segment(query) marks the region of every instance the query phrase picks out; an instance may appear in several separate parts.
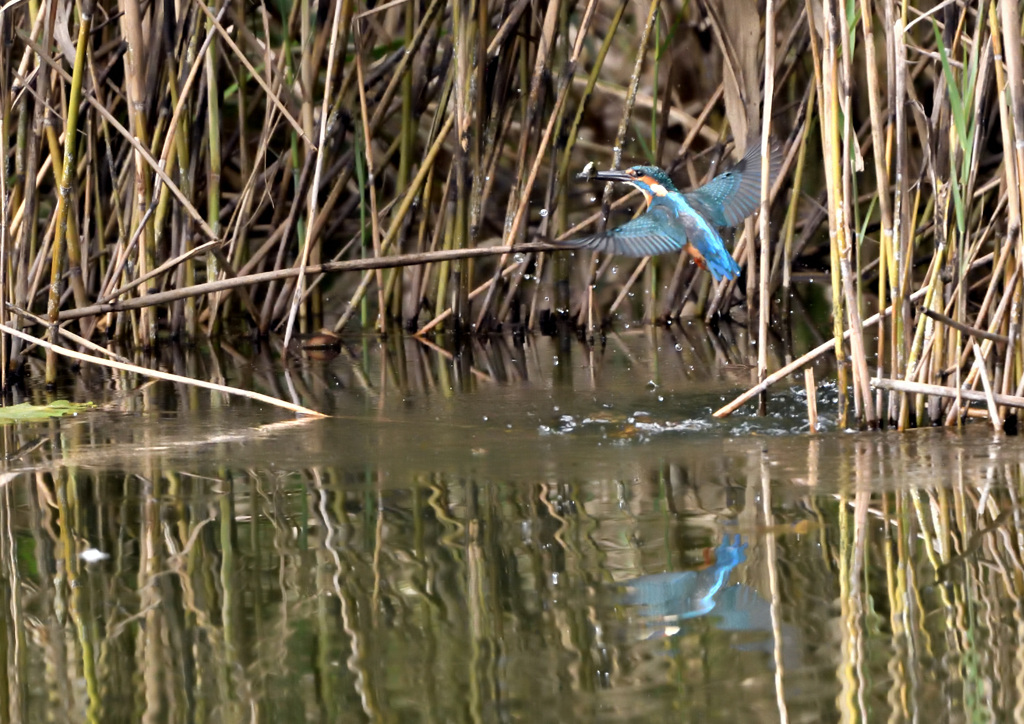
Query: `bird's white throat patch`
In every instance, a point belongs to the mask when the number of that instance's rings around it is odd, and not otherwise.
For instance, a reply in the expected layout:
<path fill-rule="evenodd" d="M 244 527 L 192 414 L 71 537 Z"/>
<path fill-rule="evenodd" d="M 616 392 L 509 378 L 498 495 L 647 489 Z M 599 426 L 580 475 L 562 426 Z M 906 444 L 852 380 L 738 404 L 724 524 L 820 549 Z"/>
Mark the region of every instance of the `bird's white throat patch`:
<path fill-rule="evenodd" d="M 656 183 L 650 185 L 651 190 L 654 195 L 659 196 L 663 196 L 667 195 L 667 190 L 663 185 Z"/>

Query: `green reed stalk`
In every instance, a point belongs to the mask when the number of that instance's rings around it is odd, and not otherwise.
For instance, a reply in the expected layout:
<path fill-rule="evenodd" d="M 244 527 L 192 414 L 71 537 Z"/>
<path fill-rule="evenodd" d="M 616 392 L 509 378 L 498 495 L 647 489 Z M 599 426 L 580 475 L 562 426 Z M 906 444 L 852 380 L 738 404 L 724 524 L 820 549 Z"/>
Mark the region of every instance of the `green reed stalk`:
<path fill-rule="evenodd" d="M 183 192 L 190 197 L 193 193 L 193 177 L 192 173 L 183 160 L 191 158 L 189 151 L 189 140 L 191 136 L 189 117 L 188 113 L 180 113 L 180 96 L 177 78 L 184 74 L 185 68 L 194 68 L 198 52 L 200 25 L 196 23 L 187 43 L 184 57 L 175 77 L 168 77 L 168 89 L 174 112 L 165 142 L 173 142 L 173 148 L 167 149 L 168 161 L 172 154 L 179 159 L 179 183 Z M 193 296 L 183 301 L 180 331 L 182 332 L 186 341 L 196 341 L 199 331 L 196 301 Z M 190 259 L 184 263 L 181 274 L 177 277 L 186 288 L 196 285 L 196 263 Z M 184 219 L 181 228 L 182 236 L 181 247 L 182 253 L 189 253 L 193 247 L 191 230 L 193 225 Z M 170 188 L 165 185 L 161 188 L 170 194 Z M 178 332 L 179 328 L 175 324 L 171 332 Z"/>
<path fill-rule="evenodd" d="M 66 240 L 64 246 L 67 252 L 67 271 L 76 306 L 90 303 L 83 281 L 83 270 L 81 260 L 81 241 L 78 231 L 77 222 L 74 214 L 69 214 L 67 221 Z M 59 187 L 63 179 L 62 160 L 62 153 L 53 120 L 53 112 L 47 109 L 44 120 L 45 133 L 49 150 L 55 185 Z"/>
<path fill-rule="evenodd" d="M 805 170 L 807 166 L 807 152 L 815 117 L 813 114 L 816 107 L 816 84 L 809 85 L 806 101 L 804 119 L 799 137 L 797 157 L 792 182 L 792 191 L 782 231 L 783 242 L 777 249 L 777 256 L 773 269 L 772 277 L 777 277 L 781 268 L 781 295 L 783 310 L 788 310 L 792 279 L 793 245 Z"/>
<path fill-rule="evenodd" d="M 68 102 L 68 115 L 65 133 L 65 143 L 61 178 L 58 190 L 57 217 L 57 229 L 52 254 L 50 285 L 48 299 L 48 317 L 50 325 L 50 341 L 55 344 L 57 340 L 57 327 L 59 319 L 60 293 L 59 285 L 67 244 L 72 187 L 77 161 L 76 151 L 79 109 L 81 102 L 81 94 L 93 9 L 92 0 L 84 0 L 80 6 L 80 26 L 71 86 Z M 46 363 L 45 380 L 47 385 L 55 385 L 57 376 L 56 364 L 58 355 L 48 350 Z"/>
<path fill-rule="evenodd" d="M 217 77 L 219 65 L 219 55 L 217 43 L 211 43 L 206 47 L 205 64 L 205 77 L 207 89 L 207 190 L 207 223 L 217 238 L 221 233 L 220 215 L 221 203 L 222 150 L 221 145 L 221 93 Z M 220 275 L 219 260 L 212 254 L 207 256 L 207 280 L 214 280 Z M 215 314 L 210 314 L 208 333 L 216 334 L 220 327 L 220 318 Z M 208 16 L 207 21 L 207 32 L 212 32 L 216 21 Z"/>

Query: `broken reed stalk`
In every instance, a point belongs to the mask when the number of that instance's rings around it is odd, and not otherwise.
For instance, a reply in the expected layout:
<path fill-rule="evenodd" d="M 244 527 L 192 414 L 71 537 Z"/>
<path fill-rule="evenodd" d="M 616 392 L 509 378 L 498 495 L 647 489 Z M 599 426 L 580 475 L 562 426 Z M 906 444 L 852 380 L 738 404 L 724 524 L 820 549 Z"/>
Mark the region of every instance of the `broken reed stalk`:
<path fill-rule="evenodd" d="M 203 296 L 228 290 L 238 289 L 268 282 L 296 277 L 303 271 L 295 267 L 287 267 L 282 269 L 227 278 L 188 287 L 153 293 L 146 298 L 140 297 L 122 300 L 112 300 L 87 307 L 61 311 L 59 319 L 65 321 L 105 313 L 125 311 L 164 304 L 191 296 Z M 385 269 L 412 266 L 454 259 L 464 259 L 494 256 L 512 253 L 524 253 L 556 250 L 555 245 L 539 242 L 513 246 L 492 246 L 467 249 L 442 250 L 417 254 L 374 257 L 345 261 L 328 262 L 305 268 L 305 274 L 334 274 L 342 272 Z"/>
<path fill-rule="evenodd" d="M 846 330 L 841 339 L 831 339 L 819 345 L 792 362 L 768 376 L 757 385 L 749 389 L 724 406 L 713 412 L 713 417 L 725 417 L 739 409 L 742 405 L 763 392 L 776 383 L 797 372 L 814 360 L 840 345 L 844 339 L 848 339 L 852 334 L 852 330 Z M 862 321 L 862 327 L 866 328 L 880 322 L 893 313 L 894 306 L 890 306 L 882 312 L 873 315 Z M 924 296 L 926 290 L 921 290 L 911 295 L 911 302 Z"/>
<path fill-rule="evenodd" d="M 959 397 L 970 401 L 983 402 L 992 401 L 996 404 L 1024 410 L 1024 397 L 1020 396 L 999 394 L 988 391 L 979 391 L 971 389 L 955 388 L 947 386 L 882 378 L 872 378 L 871 384 L 880 389 L 891 390 L 924 395 L 929 395 L 954 399 Z M 994 419 L 998 425 L 998 414 Z M 990 407 L 990 413 L 994 410 Z M 1000 424 L 998 430 L 1002 429 Z"/>
<path fill-rule="evenodd" d="M 84 354 L 43 340 L 4 324 L 0 324 L 0 332 L 11 335 L 54 352 L 56 354 L 80 361 L 163 380 L 244 397 L 285 409 L 298 414 L 316 417 L 326 417 L 326 415 L 312 409 L 252 391 L 189 378 L 174 374 L 128 364 L 112 359 L 106 359 Z"/>
<path fill-rule="evenodd" d="M 807 403 L 807 409 L 809 429 L 812 434 L 817 431 L 818 421 L 816 390 L 814 371 L 812 367 L 806 367 L 804 370 L 805 386 L 805 391 Z"/>

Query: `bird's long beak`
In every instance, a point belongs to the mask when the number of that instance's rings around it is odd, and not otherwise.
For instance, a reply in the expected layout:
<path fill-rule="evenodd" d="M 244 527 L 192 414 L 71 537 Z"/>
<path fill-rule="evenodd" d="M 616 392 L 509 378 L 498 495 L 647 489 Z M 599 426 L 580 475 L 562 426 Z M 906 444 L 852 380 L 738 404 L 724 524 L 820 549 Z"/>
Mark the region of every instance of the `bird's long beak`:
<path fill-rule="evenodd" d="M 627 182 L 633 181 L 634 179 L 623 171 L 600 171 L 592 174 L 591 179 L 594 180 L 604 181 Z"/>

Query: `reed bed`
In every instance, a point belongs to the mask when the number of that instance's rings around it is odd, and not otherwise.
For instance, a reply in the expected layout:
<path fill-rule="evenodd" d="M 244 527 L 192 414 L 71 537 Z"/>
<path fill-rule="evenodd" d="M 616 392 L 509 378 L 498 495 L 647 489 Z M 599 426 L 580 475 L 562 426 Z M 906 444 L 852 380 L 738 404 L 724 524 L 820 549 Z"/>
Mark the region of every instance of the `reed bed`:
<path fill-rule="evenodd" d="M 808 278 L 829 281 L 833 341 L 819 349 L 839 358 L 844 425 L 955 424 L 969 414 L 984 414 L 996 427 L 1013 426 L 1024 383 L 1021 343 L 1021 169 L 1024 164 L 1024 75 L 1018 2 L 684 2 L 448 2 L 223 4 L 11 1 L 0 8 L 0 289 L 0 323 L 24 330 L 45 314 L 51 344 L 64 326 L 88 340 L 117 339 L 139 347 L 240 331 L 291 338 L 323 330 L 417 333 L 578 330 L 593 337 L 616 319 L 666 324 L 685 316 L 734 317 L 756 328 L 761 351 L 750 349 L 761 383 L 735 405 L 765 391 L 772 380 L 763 351 L 770 327 L 786 326 L 791 296 L 804 293 Z M 586 162 L 613 168 L 644 161 L 668 168 L 682 188 L 702 183 L 757 137 L 784 142 L 783 177 L 762 189 L 762 219 L 736 231 L 734 253 L 744 271 L 740 281 L 714 284 L 683 256 L 635 261 L 552 251 L 551 242 L 622 222 L 641 205 L 639 196 L 574 179 Z M 2 335 L 3 372 L 18 371 L 25 350 L 21 338 Z M 57 354 L 49 352 L 46 381 L 57 379 Z M 984 411 L 968 411 L 977 393 L 984 396 Z"/>

